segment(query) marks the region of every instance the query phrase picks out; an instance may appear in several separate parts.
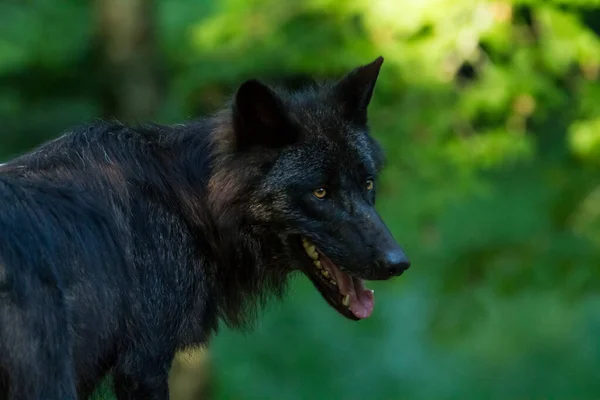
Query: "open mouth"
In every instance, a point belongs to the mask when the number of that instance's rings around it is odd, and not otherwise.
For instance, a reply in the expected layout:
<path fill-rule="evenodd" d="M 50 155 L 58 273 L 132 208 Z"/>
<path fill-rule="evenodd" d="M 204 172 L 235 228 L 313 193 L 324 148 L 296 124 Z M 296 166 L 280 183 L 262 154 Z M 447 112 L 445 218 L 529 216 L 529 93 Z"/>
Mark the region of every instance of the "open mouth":
<path fill-rule="evenodd" d="M 311 262 L 312 267 L 306 268 L 306 273 L 328 303 L 341 314 L 346 317 L 353 320 L 359 320 L 369 317 L 372 313 L 374 306 L 374 299 L 373 290 L 366 289 L 363 284 L 363 280 L 345 273 L 337 266 L 311 242 L 302 237 L 302 245 Z"/>

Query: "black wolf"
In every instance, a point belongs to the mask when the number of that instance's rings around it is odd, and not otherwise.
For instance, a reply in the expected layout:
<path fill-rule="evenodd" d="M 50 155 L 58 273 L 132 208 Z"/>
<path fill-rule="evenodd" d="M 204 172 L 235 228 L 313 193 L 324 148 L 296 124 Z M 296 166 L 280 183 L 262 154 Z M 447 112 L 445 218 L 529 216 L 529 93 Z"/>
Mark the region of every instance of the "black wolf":
<path fill-rule="evenodd" d="M 292 94 L 249 79 L 238 88 L 228 108 L 208 118 L 174 126 L 147 125 L 136 127 L 104 122 L 81 127 L 0 167 L 0 398 L 66 400 L 86 397 L 106 373 L 112 373 L 118 399 L 168 399 L 167 374 L 176 350 L 206 344 L 221 320 L 235 327 L 245 327 L 268 296 L 283 294 L 287 275 L 299 270 L 309 277 L 328 303 L 343 316 L 355 320 L 369 317 L 375 304 L 372 292 L 363 287 L 363 279 L 378 280 L 400 275 L 410 263 L 375 210 L 376 178 L 383 164 L 383 151 L 369 133 L 366 113 L 383 60 L 381 56 L 370 64 L 359 67 L 337 82 L 312 84 Z"/>

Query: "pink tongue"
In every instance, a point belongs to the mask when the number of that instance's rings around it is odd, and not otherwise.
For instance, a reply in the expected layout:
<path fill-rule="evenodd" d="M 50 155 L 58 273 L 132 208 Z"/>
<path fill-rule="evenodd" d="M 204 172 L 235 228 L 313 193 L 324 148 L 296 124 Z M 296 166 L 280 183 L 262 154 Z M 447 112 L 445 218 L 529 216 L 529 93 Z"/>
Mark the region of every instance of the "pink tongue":
<path fill-rule="evenodd" d="M 373 310 L 374 306 L 374 296 L 372 291 L 364 288 L 362 280 L 356 279 L 358 278 L 353 278 L 354 288 L 355 289 L 354 293 L 355 297 L 351 294 L 349 307 L 355 316 L 359 318 L 366 318 L 370 316 Z"/>
<path fill-rule="evenodd" d="M 341 294 L 350 296 L 348 309 L 357 317 L 361 319 L 369 317 L 372 313 L 374 306 L 374 297 L 372 291 L 364 288 L 362 280 L 354 278 L 343 272 L 336 266 L 328 260 L 326 267 L 335 274 L 335 279 L 338 283 Z"/>

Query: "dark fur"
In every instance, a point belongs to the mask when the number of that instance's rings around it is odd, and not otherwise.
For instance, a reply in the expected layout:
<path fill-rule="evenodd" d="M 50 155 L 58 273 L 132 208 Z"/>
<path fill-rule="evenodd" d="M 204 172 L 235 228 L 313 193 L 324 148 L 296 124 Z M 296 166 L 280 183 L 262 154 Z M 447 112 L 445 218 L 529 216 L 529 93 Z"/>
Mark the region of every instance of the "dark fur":
<path fill-rule="evenodd" d="M 347 84 L 316 86 L 297 93 L 274 92 L 254 80 L 243 84 L 230 107 L 213 117 L 183 125 L 130 127 L 119 123 L 96 123 L 73 131 L 0 167 L 0 398 L 37 399 L 84 399 L 107 372 L 114 372 L 117 398 L 168 398 L 167 375 L 175 351 L 206 343 L 221 319 L 239 328 L 252 319 L 255 310 L 270 294 L 282 295 L 288 273 L 302 268 L 289 242 L 296 234 L 311 237 L 337 262 L 367 278 L 377 278 L 376 263 L 369 269 L 373 246 L 364 242 L 364 250 L 355 250 L 365 239 L 359 230 L 338 222 L 355 217 L 354 225 L 362 224 L 357 212 L 343 214 L 343 206 L 356 207 L 361 182 L 368 176 L 375 176 L 382 165 L 382 153 L 366 128 L 366 110 L 382 60 L 350 73 Z M 341 196 L 333 213 L 322 203 L 302 207 L 312 189 L 326 181 L 332 190 L 350 185 L 359 187 L 352 198 Z M 361 207 L 374 202 L 374 193 L 362 194 Z"/>

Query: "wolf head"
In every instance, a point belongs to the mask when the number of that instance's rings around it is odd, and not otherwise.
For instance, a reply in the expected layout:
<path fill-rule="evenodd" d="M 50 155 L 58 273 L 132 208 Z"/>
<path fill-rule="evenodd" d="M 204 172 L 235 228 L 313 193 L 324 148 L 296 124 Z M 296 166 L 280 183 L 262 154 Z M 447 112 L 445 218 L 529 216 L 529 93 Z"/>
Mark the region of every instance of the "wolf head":
<path fill-rule="evenodd" d="M 245 225 L 250 226 L 261 247 L 275 254 L 273 262 L 305 273 L 328 302 L 343 315 L 354 320 L 368 317 L 373 310 L 374 300 L 372 291 L 364 289 L 363 280 L 381 280 L 400 275 L 411 264 L 376 211 L 377 177 L 383 165 L 382 149 L 370 134 L 367 122 L 367 111 L 383 59 L 379 57 L 371 63 L 357 68 L 337 82 L 311 86 L 293 93 L 273 89 L 256 80 L 248 80 L 240 86 L 232 102 L 232 117 L 234 141 L 230 162 L 237 165 L 237 182 L 243 182 L 244 189 L 236 192 L 243 197 Z"/>

